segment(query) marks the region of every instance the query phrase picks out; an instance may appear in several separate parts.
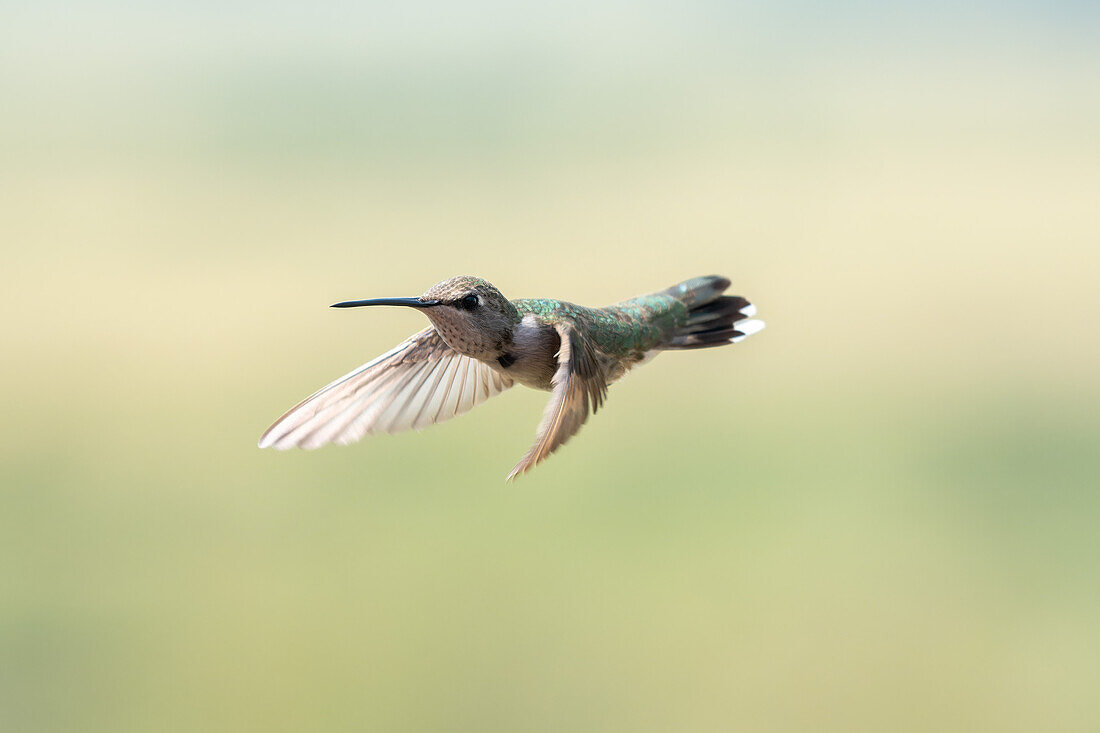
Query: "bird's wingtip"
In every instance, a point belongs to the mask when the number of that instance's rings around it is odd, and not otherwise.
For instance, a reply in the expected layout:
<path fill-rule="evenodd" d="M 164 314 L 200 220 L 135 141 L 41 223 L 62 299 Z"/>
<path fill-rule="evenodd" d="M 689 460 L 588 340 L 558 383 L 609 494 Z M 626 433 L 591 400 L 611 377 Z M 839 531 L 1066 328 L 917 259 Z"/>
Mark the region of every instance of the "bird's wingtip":
<path fill-rule="evenodd" d="M 278 435 L 269 431 L 260 437 L 257 443 L 258 449 L 266 449 L 271 448 L 279 452 L 295 446 L 292 444 L 279 444 L 284 436 Z"/>

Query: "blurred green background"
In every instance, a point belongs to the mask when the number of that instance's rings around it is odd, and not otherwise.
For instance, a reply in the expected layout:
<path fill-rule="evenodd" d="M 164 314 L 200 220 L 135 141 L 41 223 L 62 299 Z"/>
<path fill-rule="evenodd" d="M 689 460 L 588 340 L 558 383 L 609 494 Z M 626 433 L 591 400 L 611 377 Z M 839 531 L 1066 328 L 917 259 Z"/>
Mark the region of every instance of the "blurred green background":
<path fill-rule="evenodd" d="M 1099 14 L 1091 3 L 509 3 L 281 6 L 264 3 L 106 3 L 4 3 L 0 37 L 0 292 L 4 423 L 0 429 L 0 723 L 2 731 L 579 730 L 685 731 L 904 730 L 1088 731 L 1100 728 L 1100 328 Z M 769 329 L 738 347 L 664 355 L 612 388 L 608 405 L 560 454 L 510 486 L 502 478 L 531 442 L 546 396 L 516 389 L 457 420 L 425 431 L 309 453 L 257 451 L 258 434 L 295 401 L 424 326 L 416 312 L 331 312 L 336 299 L 416 294 L 452 274 L 480 274 L 512 297 L 552 296 L 598 306 L 716 271 L 757 303 Z"/>

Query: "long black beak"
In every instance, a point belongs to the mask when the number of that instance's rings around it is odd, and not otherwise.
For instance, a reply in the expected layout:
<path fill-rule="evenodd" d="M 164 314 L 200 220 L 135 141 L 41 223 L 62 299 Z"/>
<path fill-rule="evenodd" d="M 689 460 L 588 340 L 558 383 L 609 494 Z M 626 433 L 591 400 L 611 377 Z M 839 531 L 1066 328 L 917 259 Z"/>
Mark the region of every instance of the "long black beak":
<path fill-rule="evenodd" d="M 333 308 L 346 308 L 366 306 L 403 306 L 417 308 L 424 308 L 438 305 L 440 301 L 427 301 L 416 298 L 376 298 L 378 299 L 357 300 L 340 302 L 332 305 Z"/>

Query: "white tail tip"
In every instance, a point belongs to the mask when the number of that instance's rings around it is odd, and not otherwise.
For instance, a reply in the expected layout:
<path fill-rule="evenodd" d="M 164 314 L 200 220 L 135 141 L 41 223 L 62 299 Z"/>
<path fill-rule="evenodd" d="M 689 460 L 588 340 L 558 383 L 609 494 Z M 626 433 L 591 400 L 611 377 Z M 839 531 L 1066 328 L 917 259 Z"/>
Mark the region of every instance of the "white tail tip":
<path fill-rule="evenodd" d="M 735 323 L 734 328 L 744 334 L 730 339 L 730 343 L 737 343 L 758 332 L 765 328 L 765 323 L 761 320 L 753 319 Z"/>

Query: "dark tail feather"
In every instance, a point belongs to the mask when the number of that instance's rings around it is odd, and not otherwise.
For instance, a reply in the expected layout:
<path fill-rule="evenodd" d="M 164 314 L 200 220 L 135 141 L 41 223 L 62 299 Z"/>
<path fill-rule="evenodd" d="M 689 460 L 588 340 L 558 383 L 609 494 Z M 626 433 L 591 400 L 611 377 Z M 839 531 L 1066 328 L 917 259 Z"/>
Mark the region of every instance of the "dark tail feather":
<path fill-rule="evenodd" d="M 680 300 L 691 309 L 707 304 L 719 297 L 731 284 L 730 279 L 720 276 L 704 276 L 690 279 L 666 289 L 662 294 L 671 295 Z"/>
<path fill-rule="evenodd" d="M 730 286 L 730 280 L 719 275 L 691 279 L 668 289 L 664 292 L 678 298 L 688 306 L 688 318 L 684 325 L 671 334 L 662 347 L 668 349 L 686 349 L 712 347 L 737 342 L 762 329 L 765 325 L 762 321 L 750 318 L 756 313 L 756 308 L 746 299 L 740 296 L 730 296 L 720 295 Z"/>

